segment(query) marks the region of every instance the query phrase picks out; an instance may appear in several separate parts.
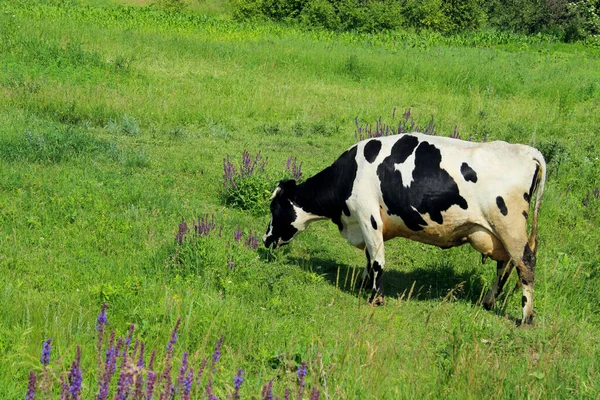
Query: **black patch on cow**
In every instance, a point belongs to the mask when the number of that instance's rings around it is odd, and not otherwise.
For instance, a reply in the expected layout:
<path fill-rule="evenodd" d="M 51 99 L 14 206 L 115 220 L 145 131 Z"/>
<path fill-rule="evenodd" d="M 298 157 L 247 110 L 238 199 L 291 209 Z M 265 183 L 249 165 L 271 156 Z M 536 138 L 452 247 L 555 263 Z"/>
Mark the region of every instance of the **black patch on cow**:
<path fill-rule="evenodd" d="M 527 201 L 529 203 L 531 199 L 528 193 L 524 193 L 523 196 L 526 202 Z"/>
<path fill-rule="evenodd" d="M 505 203 L 503 198 L 501 196 L 497 196 L 499 197 L 496 197 L 496 204 L 498 207 L 501 213 L 505 216 L 508 214 L 508 210 Z"/>
<path fill-rule="evenodd" d="M 366 160 L 370 163 L 373 163 L 377 157 L 381 149 L 382 145 L 381 141 L 374 139 L 372 139 L 367 142 L 364 148 L 364 156 Z"/>
<path fill-rule="evenodd" d="M 465 162 L 461 165 L 460 171 L 466 181 L 469 181 L 475 183 L 477 182 L 477 175 L 475 171 Z"/>
<path fill-rule="evenodd" d="M 524 193 L 524 196 L 525 200 L 529 202 L 531 199 L 536 185 L 537 177 L 539 170 L 539 165 L 536 164 L 536 168 L 532 178 L 532 180 L 529 191 L 526 195 L 526 197 Z"/>
<path fill-rule="evenodd" d="M 366 282 L 366 288 L 371 289 L 371 295 L 369 299 L 369 303 L 373 303 L 374 300 L 379 296 L 383 296 L 383 278 L 384 272 L 382 266 L 375 260 L 372 265 L 368 268 L 368 276 Z M 375 272 L 377 275 L 375 279 Z"/>
<path fill-rule="evenodd" d="M 297 186 L 294 202 L 304 210 L 313 214 L 324 217 L 329 218 L 342 230 L 343 226 L 341 222 L 341 218 L 342 212 L 350 214 L 345 201 L 350 197 L 358 168 L 356 160 L 357 150 L 357 146 L 354 146 L 346 151 L 330 166 L 321 171 L 301 184 Z"/>
<path fill-rule="evenodd" d="M 531 272 L 534 272 L 536 264 L 536 256 L 531 249 L 528 243 L 525 246 L 522 261 L 523 259 L 523 262 Z"/>
<path fill-rule="evenodd" d="M 345 216 L 350 217 L 351 215 L 350 211 L 345 201 L 342 207 L 342 210 Z"/>
<path fill-rule="evenodd" d="M 377 224 L 375 218 L 371 215 L 370 219 L 371 223 L 372 226 L 374 230 L 377 230 Z"/>
<path fill-rule="evenodd" d="M 271 235 L 266 239 L 265 246 L 268 247 L 278 242 L 280 238 L 284 241 L 290 241 L 297 231 L 297 229 L 291 224 L 296 220 L 297 216 L 292 204 L 290 197 L 294 198 L 295 182 L 293 185 L 293 191 L 290 181 L 284 181 L 278 186 L 283 188 L 282 189 L 271 202 L 270 208 L 272 216 L 272 227 L 273 229 Z"/>
<path fill-rule="evenodd" d="M 522 296 L 522 307 L 524 307 L 527 303 L 527 298 L 526 296 Z"/>
<path fill-rule="evenodd" d="M 442 157 L 439 149 L 426 141 L 420 143 L 417 137 L 409 135 L 403 135 L 393 146 L 390 155 L 384 159 L 377 169 L 377 174 L 380 180 L 383 199 L 388 208 L 388 213 L 400 216 L 408 228 L 414 231 L 422 230 L 427 224 L 421 215 L 428 213 L 430 218 L 439 224 L 443 223 L 442 211 L 449 209 L 454 204 L 466 210 L 468 206 L 467 202 L 459 193 L 458 186 L 452 177 L 445 170 L 440 167 Z M 414 151 L 415 155 L 415 165 L 412 175 L 412 181 L 407 189 L 404 185 L 401 173 L 395 169 L 395 164 L 402 164 Z"/>
<path fill-rule="evenodd" d="M 528 214 L 527 211 L 523 211 L 522 214 L 526 220 L 528 218 Z"/>

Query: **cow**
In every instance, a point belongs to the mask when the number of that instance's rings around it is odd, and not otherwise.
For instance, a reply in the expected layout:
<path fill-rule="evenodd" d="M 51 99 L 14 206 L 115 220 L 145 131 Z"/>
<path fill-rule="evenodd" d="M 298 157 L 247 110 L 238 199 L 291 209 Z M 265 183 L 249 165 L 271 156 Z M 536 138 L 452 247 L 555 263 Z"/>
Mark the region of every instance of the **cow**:
<path fill-rule="evenodd" d="M 273 192 L 270 205 L 271 217 L 263 242 L 266 247 L 276 248 L 289 243 L 296 234 L 304 231 L 312 221 L 329 219 L 337 225 L 342 236 L 352 245 L 366 252 L 367 264 L 362 278 L 370 291 L 369 304 L 384 305 L 383 276 L 385 264 L 384 242 L 395 237 L 402 237 L 443 248 L 449 248 L 467 243 L 481 253 L 484 261 L 489 257 L 497 262 L 497 275 L 483 302 L 485 309 L 491 309 L 515 265 L 522 285 L 522 324 L 531 324 L 533 320 L 533 302 L 534 274 L 538 244 L 537 224 L 546 174 L 546 165 L 543 155 L 536 149 L 529 146 L 498 141 L 480 143 L 417 133 L 408 133 L 367 139 L 350 147 L 331 165 L 299 185 L 293 180 L 281 181 Z M 527 235 L 527 223 L 532 200 L 531 234 Z"/>

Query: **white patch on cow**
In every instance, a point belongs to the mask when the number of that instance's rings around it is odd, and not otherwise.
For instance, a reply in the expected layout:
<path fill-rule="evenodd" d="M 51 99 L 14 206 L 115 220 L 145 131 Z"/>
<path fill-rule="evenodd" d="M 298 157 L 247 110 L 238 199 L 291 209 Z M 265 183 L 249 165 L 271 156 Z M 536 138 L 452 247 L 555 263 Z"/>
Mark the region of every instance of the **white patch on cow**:
<path fill-rule="evenodd" d="M 292 226 L 298 230 L 298 233 L 304 231 L 307 227 L 309 223 L 319 220 L 326 219 L 325 217 L 318 216 L 314 214 L 305 211 L 301 208 L 292 203 L 292 205 L 296 213 L 296 218 L 294 222 L 292 222 Z"/>
<path fill-rule="evenodd" d="M 273 200 L 276 196 L 281 190 L 281 188 L 279 187 L 277 187 L 270 198 L 270 200 Z"/>
<path fill-rule="evenodd" d="M 271 236 L 272 236 L 273 232 L 273 221 L 272 217 L 269 224 L 269 227 L 268 231 L 263 237 L 263 243 L 266 242 L 267 238 Z"/>
<path fill-rule="evenodd" d="M 415 168 L 415 152 L 413 152 L 404 162 L 399 164 L 395 164 L 395 170 L 400 172 L 402 177 L 403 186 L 406 188 L 410 187 L 410 186 L 413 181 L 413 172 Z"/>

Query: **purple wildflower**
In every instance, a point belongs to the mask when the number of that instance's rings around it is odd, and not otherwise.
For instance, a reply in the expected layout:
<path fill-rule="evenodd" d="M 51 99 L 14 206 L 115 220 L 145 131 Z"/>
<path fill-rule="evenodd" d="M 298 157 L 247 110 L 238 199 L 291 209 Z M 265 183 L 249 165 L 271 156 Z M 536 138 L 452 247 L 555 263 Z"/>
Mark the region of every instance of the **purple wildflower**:
<path fill-rule="evenodd" d="M 297 375 L 298 379 L 298 398 L 301 399 L 303 395 L 304 391 L 305 382 L 305 378 L 307 374 L 306 362 L 302 362 L 301 366 L 298 367 Z"/>
<path fill-rule="evenodd" d="M 169 356 L 169 360 L 172 356 L 173 350 L 173 348 L 176 343 L 178 335 L 177 336 L 177 331 L 179 327 L 181 320 L 179 317 L 174 328 L 171 334 L 170 340 L 169 341 L 167 345 L 167 351 Z"/>
<path fill-rule="evenodd" d="M 183 383 L 187 375 L 188 365 L 188 352 L 186 351 L 185 350 L 182 358 L 182 362 L 179 371 L 178 380 L 177 382 L 180 387 L 183 387 Z"/>
<path fill-rule="evenodd" d="M 151 400 L 152 400 L 156 381 L 157 374 L 153 371 L 149 371 L 147 376 L 146 395 L 146 399 Z"/>
<path fill-rule="evenodd" d="M 197 381 L 199 385 L 200 383 L 200 381 L 204 371 L 207 363 L 207 359 L 205 357 L 198 371 L 197 376 Z"/>
<path fill-rule="evenodd" d="M 183 241 L 185 235 L 188 231 L 188 226 L 184 219 L 184 217 L 183 216 L 181 222 L 178 227 L 178 232 L 175 238 L 176 242 L 181 245 Z"/>
<path fill-rule="evenodd" d="M 206 388 L 206 392 L 208 400 L 218 400 L 218 399 L 213 393 L 213 381 L 212 376 L 210 376 Z"/>
<path fill-rule="evenodd" d="M 191 389 L 193 384 L 193 370 L 191 367 L 190 369 L 185 378 L 184 378 L 182 383 L 183 393 L 182 399 L 185 400 L 190 400 Z"/>
<path fill-rule="evenodd" d="M 291 393 L 288 387 L 286 387 L 284 394 L 284 400 L 288 400 L 290 399 L 290 395 Z"/>
<path fill-rule="evenodd" d="M 600 189 L 597 187 L 596 187 L 593 193 L 595 199 L 599 199 L 600 197 Z"/>
<path fill-rule="evenodd" d="M 198 217 L 197 221 L 194 225 L 194 229 L 198 236 L 200 237 L 204 236 L 208 236 L 212 230 L 216 227 L 214 220 L 214 213 L 212 216 L 212 220 L 209 220 L 209 217 L 207 213 L 204 218 L 199 216 Z"/>
<path fill-rule="evenodd" d="M 128 332 L 128 336 L 126 337 L 124 341 L 125 347 L 125 353 L 127 353 L 130 344 L 132 339 L 134 328 L 135 330 L 135 325 L 132 323 L 129 328 Z"/>
<path fill-rule="evenodd" d="M 245 245 L 255 250 L 257 249 L 259 244 L 257 235 L 253 235 L 252 229 L 250 229 L 248 238 L 247 239 L 245 242 Z"/>
<path fill-rule="evenodd" d="M 262 390 L 262 395 L 261 393 L 262 400 L 272 400 L 273 398 L 272 390 L 273 386 L 273 379 L 272 379 L 266 384 L 265 384 Z"/>
<path fill-rule="evenodd" d="M 411 116 L 411 108 L 407 108 L 404 112 L 403 114 L 403 118 L 406 123 L 410 118 Z"/>
<path fill-rule="evenodd" d="M 237 185 L 235 181 L 235 177 L 237 176 L 237 172 L 235 167 L 232 163 L 229 155 L 228 154 L 224 160 L 224 185 L 227 186 L 237 187 Z"/>
<path fill-rule="evenodd" d="M 235 242 L 240 242 L 243 236 L 243 233 L 239 224 L 238 223 L 237 229 L 234 233 L 234 238 Z"/>
<path fill-rule="evenodd" d="M 70 396 L 69 387 L 69 385 L 64 375 L 60 375 L 61 387 L 61 391 L 60 400 L 68 400 Z"/>
<path fill-rule="evenodd" d="M 141 342 L 140 347 L 140 352 L 138 358 L 137 364 L 136 364 L 138 368 L 144 368 L 144 359 L 145 343 L 143 342 Z"/>
<path fill-rule="evenodd" d="M 80 365 L 81 357 L 81 350 L 80 346 L 77 346 L 76 358 L 73 362 L 70 370 L 68 374 L 69 378 L 69 392 L 74 400 L 78 399 L 81 392 L 82 377 L 82 373 Z"/>
<path fill-rule="evenodd" d="M 432 117 L 430 121 L 426 127 L 423 133 L 427 135 L 435 135 L 434 118 Z"/>
<path fill-rule="evenodd" d="M 302 163 L 301 161 L 299 165 L 297 162 L 297 158 L 295 157 L 288 157 L 286 164 L 286 170 L 291 173 L 295 180 L 300 180 L 302 173 L 301 168 L 302 170 Z"/>
<path fill-rule="evenodd" d="M 234 378 L 234 391 L 233 398 L 234 400 L 238 400 L 239 398 L 239 391 L 241 386 L 243 382 L 243 370 L 239 369 L 235 377 Z"/>
<path fill-rule="evenodd" d="M 217 362 L 219 362 L 221 355 L 221 348 L 224 338 L 224 334 L 222 334 L 215 347 L 215 351 L 212 355 L 212 366 L 214 370 L 214 368 Z"/>
<path fill-rule="evenodd" d="M 26 395 L 26 400 L 34 400 L 36 391 L 36 383 L 37 377 L 33 370 L 30 370 L 29 379 L 28 389 Z"/>
<path fill-rule="evenodd" d="M 52 338 L 50 338 L 45 341 L 44 340 L 43 347 L 41 357 L 41 362 L 44 367 L 48 365 L 50 362 L 50 357 L 52 345 Z"/>
<path fill-rule="evenodd" d="M 104 332 L 105 325 L 107 324 L 107 315 L 106 311 L 108 303 L 105 302 L 101 307 L 101 309 L 100 313 L 97 318 L 97 320 L 96 331 L 103 332 Z"/>
<path fill-rule="evenodd" d="M 457 127 L 456 125 L 453 132 L 450 136 L 451 137 L 449 138 L 460 139 L 460 134 L 458 132 Z"/>
<path fill-rule="evenodd" d="M 318 400 L 320 395 L 320 391 L 318 390 L 317 390 L 316 386 L 313 386 L 312 392 L 311 395 L 311 400 Z"/>

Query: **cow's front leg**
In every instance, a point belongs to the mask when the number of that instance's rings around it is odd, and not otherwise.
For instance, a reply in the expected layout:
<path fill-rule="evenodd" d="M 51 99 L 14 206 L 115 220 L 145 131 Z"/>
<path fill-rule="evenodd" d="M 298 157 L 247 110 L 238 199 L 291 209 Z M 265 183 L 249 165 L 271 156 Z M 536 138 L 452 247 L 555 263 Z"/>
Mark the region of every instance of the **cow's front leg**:
<path fill-rule="evenodd" d="M 385 256 L 382 231 L 381 230 L 381 222 L 371 216 L 367 224 L 361 224 L 361 228 L 366 248 L 367 264 L 366 270 L 367 280 L 367 290 L 371 290 L 371 294 L 369 298 L 369 303 L 376 305 L 385 305 L 383 277 L 385 262 Z"/>

